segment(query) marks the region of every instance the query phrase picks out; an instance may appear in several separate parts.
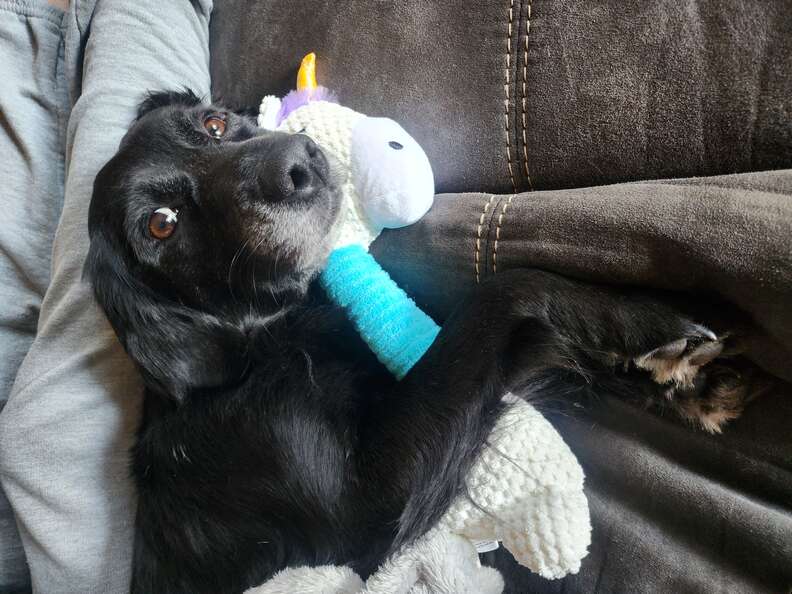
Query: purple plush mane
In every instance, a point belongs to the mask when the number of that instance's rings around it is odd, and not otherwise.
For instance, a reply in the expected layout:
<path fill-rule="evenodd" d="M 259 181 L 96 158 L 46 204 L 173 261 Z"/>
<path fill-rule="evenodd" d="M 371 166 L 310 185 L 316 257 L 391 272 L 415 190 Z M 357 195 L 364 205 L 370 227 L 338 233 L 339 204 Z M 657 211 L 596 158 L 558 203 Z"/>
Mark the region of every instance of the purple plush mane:
<path fill-rule="evenodd" d="M 318 86 L 314 89 L 294 90 L 288 93 L 281 101 L 281 106 L 276 118 L 276 124 L 278 127 L 287 116 L 296 109 L 313 101 L 325 101 L 337 103 L 337 99 L 334 93 L 322 86 Z"/>

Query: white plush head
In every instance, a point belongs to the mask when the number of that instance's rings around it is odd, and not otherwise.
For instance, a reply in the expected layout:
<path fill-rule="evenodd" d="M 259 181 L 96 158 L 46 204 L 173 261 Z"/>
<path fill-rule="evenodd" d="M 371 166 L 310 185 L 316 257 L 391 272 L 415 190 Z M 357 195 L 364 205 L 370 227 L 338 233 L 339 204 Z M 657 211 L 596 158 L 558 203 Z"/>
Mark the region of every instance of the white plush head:
<path fill-rule="evenodd" d="M 429 160 L 420 145 L 396 122 L 387 118 L 372 118 L 328 100 L 309 100 L 284 115 L 284 106 L 289 100 L 289 95 L 282 103 L 271 95 L 262 100 L 259 124 L 263 127 L 294 133 L 303 133 L 311 137 L 327 155 L 346 175 L 346 181 L 342 185 L 343 203 L 335 247 L 356 243 L 367 247 L 384 228 L 396 228 L 414 223 L 424 215 L 432 205 L 434 194 L 434 180 Z"/>
<path fill-rule="evenodd" d="M 414 223 L 422 217 L 432 205 L 434 194 L 433 174 L 428 158 L 419 144 L 396 122 L 387 118 L 365 117 L 356 123 L 352 133 L 351 170 L 353 183 L 362 199 L 362 208 L 374 226 L 384 228 L 396 228 Z"/>

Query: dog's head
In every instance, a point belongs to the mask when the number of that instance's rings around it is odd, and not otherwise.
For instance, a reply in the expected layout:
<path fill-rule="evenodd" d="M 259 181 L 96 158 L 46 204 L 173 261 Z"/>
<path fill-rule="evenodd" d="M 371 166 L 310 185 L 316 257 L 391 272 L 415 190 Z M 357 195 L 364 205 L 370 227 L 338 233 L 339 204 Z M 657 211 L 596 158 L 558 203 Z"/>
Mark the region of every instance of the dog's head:
<path fill-rule="evenodd" d="M 330 249 L 330 238 L 340 202 L 335 176 L 323 153 L 308 137 L 260 130 L 250 117 L 213 105 L 204 105 L 192 92 L 169 93 L 151 94 L 140 106 L 138 117 L 122 141 L 119 150 L 97 175 L 89 214 L 90 248 L 86 268 L 98 299 L 125 348 L 140 367 L 150 387 L 179 398 L 191 388 L 209 387 L 227 382 L 243 367 L 251 311 L 262 312 L 303 291 L 324 263 Z"/>

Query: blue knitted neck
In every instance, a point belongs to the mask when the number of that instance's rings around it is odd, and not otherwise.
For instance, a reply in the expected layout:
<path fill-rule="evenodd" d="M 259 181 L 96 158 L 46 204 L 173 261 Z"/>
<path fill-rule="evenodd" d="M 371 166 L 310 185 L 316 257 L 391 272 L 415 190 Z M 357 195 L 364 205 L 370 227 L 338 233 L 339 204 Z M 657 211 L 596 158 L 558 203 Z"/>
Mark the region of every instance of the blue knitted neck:
<path fill-rule="evenodd" d="M 350 245 L 338 249 L 331 253 L 327 266 L 320 277 L 320 281 L 331 299 L 346 310 L 361 336 L 377 357 L 397 379 L 402 379 L 433 343 L 439 331 L 439 326 L 415 304 L 413 300 L 396 284 L 373 257 L 360 245 Z"/>

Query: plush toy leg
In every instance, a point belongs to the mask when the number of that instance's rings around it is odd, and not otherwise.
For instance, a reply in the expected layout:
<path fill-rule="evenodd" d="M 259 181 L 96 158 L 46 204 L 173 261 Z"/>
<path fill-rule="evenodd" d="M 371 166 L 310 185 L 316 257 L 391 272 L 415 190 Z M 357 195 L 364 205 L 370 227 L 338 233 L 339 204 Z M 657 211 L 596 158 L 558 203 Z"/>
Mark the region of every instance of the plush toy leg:
<path fill-rule="evenodd" d="M 440 530 L 433 530 L 412 545 L 385 562 L 368 580 L 363 594 L 501 594 L 505 586 L 499 571 L 481 565 L 475 549 L 469 540 L 463 537 Z"/>
<path fill-rule="evenodd" d="M 281 571 L 261 586 L 247 590 L 244 594 L 502 594 L 504 587 L 503 579 L 496 569 L 481 566 L 474 547 L 467 539 L 439 530 L 433 530 L 386 561 L 364 584 L 356 574 L 346 567 L 331 566 L 291 568 Z"/>
<path fill-rule="evenodd" d="M 321 282 L 331 299 L 346 309 L 348 315 L 355 325 L 359 333 L 379 359 L 397 379 L 401 379 L 422 356 L 434 341 L 439 331 L 438 325 L 416 305 L 414 301 L 398 286 L 365 249 L 358 245 L 351 245 L 337 249 L 331 254 L 326 268 L 321 276 Z"/>
<path fill-rule="evenodd" d="M 289 568 L 279 572 L 262 585 L 248 590 L 243 594 L 357 594 L 363 591 L 365 586 L 359 576 L 348 567 L 340 566 L 323 566 L 319 567 L 307 567 Z"/>

